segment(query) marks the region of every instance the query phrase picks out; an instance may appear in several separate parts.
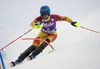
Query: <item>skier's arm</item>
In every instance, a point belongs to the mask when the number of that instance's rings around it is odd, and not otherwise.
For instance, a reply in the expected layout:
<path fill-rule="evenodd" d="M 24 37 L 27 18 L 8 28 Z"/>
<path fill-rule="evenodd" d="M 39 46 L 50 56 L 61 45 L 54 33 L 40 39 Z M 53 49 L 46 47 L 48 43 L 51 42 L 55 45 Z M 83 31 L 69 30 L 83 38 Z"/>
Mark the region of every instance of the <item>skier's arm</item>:
<path fill-rule="evenodd" d="M 71 23 L 71 25 L 76 27 L 80 27 L 80 24 L 76 22 L 75 22 L 70 18 L 66 16 L 64 16 L 56 15 L 56 20 L 59 21 L 68 21 L 66 22 Z"/>
<path fill-rule="evenodd" d="M 42 21 L 41 16 L 38 17 L 33 21 L 30 23 L 30 26 L 33 27 L 38 28 L 42 27 L 41 21 L 41 19 Z"/>
<path fill-rule="evenodd" d="M 30 25 L 32 27 L 34 27 L 35 23 L 35 20 L 31 22 Z"/>
<path fill-rule="evenodd" d="M 33 20 L 30 24 L 31 27 L 34 27 L 36 23 L 37 22 L 38 22 L 41 17 L 39 16 Z"/>
<path fill-rule="evenodd" d="M 59 21 L 66 21 L 70 23 L 74 21 L 70 18 L 66 16 L 55 15 L 56 20 Z"/>

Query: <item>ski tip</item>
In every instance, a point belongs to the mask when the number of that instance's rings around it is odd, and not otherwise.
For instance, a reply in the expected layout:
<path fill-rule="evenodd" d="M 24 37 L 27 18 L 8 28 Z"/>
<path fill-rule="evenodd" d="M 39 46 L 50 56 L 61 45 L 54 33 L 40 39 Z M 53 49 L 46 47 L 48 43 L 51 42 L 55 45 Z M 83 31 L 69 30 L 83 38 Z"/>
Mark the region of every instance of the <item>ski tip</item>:
<path fill-rule="evenodd" d="M 11 61 L 13 62 L 10 62 L 11 67 L 15 67 L 16 63 L 15 65 L 15 62 Z"/>

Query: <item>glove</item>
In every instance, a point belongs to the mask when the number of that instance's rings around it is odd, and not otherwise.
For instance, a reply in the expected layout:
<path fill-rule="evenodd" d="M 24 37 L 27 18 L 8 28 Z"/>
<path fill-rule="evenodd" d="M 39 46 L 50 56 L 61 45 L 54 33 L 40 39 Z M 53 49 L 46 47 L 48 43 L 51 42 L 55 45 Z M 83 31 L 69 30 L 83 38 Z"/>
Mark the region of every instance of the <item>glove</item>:
<path fill-rule="evenodd" d="M 34 24 L 38 26 L 42 24 L 38 21 Z"/>
<path fill-rule="evenodd" d="M 42 26 L 42 23 L 38 22 L 36 22 L 34 26 L 34 28 L 42 28 L 43 24 Z"/>
<path fill-rule="evenodd" d="M 80 24 L 76 22 L 72 22 L 71 25 L 75 27 L 80 27 Z"/>

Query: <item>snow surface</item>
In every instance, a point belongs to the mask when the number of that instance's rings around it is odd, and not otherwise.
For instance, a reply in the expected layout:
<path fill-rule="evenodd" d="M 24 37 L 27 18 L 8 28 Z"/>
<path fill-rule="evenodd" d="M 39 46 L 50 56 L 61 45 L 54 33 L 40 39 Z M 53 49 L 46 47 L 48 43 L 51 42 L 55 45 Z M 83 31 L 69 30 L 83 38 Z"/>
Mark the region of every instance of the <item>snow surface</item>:
<path fill-rule="evenodd" d="M 99 55 L 100 51 L 100 44 L 99 46 L 100 42 L 100 35 L 97 35 L 92 37 L 91 38 L 83 40 L 84 41 L 77 42 L 71 45 L 67 46 L 67 45 L 63 48 L 60 50 L 53 52 L 49 54 L 47 54 L 43 56 L 37 58 L 33 60 L 19 65 L 13 68 L 10 69 L 35 69 L 33 68 L 38 69 L 99 69 L 100 67 L 100 53 Z"/>
<path fill-rule="evenodd" d="M 76 28 L 70 25 L 69 23 L 65 22 L 57 22 L 58 36 L 58 37 L 52 44 L 56 50 L 56 51 L 53 52 L 48 54 L 48 52 L 52 50 L 49 46 L 39 55 L 34 60 L 26 62 L 28 60 L 26 60 L 21 64 L 13 68 L 9 68 L 9 64 L 12 60 L 16 60 L 17 58 L 20 54 L 22 52 L 28 47 L 32 44 L 32 41 L 25 41 L 20 39 L 15 42 L 8 47 L 3 50 L 3 56 L 5 61 L 6 69 L 96 69 L 100 69 L 100 34 L 97 34 L 93 32 L 84 29 L 78 28 Z M 10 1 L 2 0 L 4 1 L 0 1 L 0 9 L 1 7 L 0 16 L 0 48 L 4 47 L 7 44 L 19 36 L 28 31 L 31 27 L 29 26 L 31 21 L 37 16 L 40 15 L 39 12 L 40 6 L 44 5 L 46 4 L 50 6 L 51 8 L 52 13 L 54 13 L 62 15 L 71 17 L 74 20 L 79 22 L 82 26 L 95 30 L 100 31 L 100 4 L 100 0 L 74 0 L 76 1 L 70 0 L 66 0 L 53 1 L 53 0 L 48 2 L 47 0 L 42 1 L 35 0 L 37 1 L 29 0 L 8 0 Z M 29 37 L 29 38 L 33 37 L 33 38 L 37 35 L 40 30 L 41 29 L 37 29 L 30 32 L 26 35 L 21 38 L 25 38 Z"/>

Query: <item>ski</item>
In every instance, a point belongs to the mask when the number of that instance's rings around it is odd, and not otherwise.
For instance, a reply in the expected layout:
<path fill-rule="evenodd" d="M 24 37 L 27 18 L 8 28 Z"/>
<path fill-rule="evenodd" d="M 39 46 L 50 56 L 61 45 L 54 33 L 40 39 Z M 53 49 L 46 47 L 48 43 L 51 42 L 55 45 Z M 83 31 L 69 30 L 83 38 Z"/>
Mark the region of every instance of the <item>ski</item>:
<path fill-rule="evenodd" d="M 14 61 L 10 62 L 11 67 L 14 67 L 16 65 Z"/>

